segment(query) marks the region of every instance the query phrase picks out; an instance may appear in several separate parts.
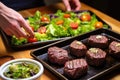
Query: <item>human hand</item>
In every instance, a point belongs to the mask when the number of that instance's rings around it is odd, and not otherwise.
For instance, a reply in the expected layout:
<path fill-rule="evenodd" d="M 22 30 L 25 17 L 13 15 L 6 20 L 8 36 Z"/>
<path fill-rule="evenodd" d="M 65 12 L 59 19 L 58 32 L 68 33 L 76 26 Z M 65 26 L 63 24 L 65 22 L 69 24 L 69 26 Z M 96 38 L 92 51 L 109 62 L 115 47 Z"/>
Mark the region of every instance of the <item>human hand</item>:
<path fill-rule="evenodd" d="M 76 11 L 80 10 L 81 5 L 79 0 L 62 0 L 65 5 L 65 6 L 67 10 L 67 11 L 76 10 Z"/>
<path fill-rule="evenodd" d="M 0 5 L 0 27 L 6 34 L 11 36 L 14 35 L 19 38 L 20 37 L 25 37 L 26 38 L 30 37 L 34 37 L 34 34 L 32 30 L 29 26 L 28 24 L 20 14 L 12 9 L 11 9 L 0 3 L 1 7 Z M 28 35 L 29 33 L 29 37 Z"/>

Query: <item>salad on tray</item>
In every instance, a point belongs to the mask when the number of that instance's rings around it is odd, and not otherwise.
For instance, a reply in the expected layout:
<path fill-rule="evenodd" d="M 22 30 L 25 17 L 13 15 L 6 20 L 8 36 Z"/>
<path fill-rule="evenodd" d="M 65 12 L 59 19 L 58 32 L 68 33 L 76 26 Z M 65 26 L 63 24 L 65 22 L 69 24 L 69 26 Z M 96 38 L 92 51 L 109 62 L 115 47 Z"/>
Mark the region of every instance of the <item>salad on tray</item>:
<path fill-rule="evenodd" d="M 87 32 L 94 30 L 98 28 L 108 28 L 108 25 L 99 20 L 98 20 L 97 16 L 93 13 L 91 14 L 89 11 L 75 12 L 74 11 L 64 12 L 62 10 L 58 10 L 56 13 L 52 14 L 43 14 L 42 16 L 40 11 L 36 11 L 36 12 L 33 17 L 28 17 L 27 21 L 28 21 L 30 26 L 34 32 L 35 35 L 34 38 L 29 38 L 27 39 L 22 37 L 20 38 L 15 37 L 17 36 L 12 36 L 12 41 L 11 39 L 12 45 L 22 45 L 27 43 L 31 43 L 41 41 L 41 42 L 44 41 L 53 40 L 61 38 L 76 36 L 80 35 Z"/>

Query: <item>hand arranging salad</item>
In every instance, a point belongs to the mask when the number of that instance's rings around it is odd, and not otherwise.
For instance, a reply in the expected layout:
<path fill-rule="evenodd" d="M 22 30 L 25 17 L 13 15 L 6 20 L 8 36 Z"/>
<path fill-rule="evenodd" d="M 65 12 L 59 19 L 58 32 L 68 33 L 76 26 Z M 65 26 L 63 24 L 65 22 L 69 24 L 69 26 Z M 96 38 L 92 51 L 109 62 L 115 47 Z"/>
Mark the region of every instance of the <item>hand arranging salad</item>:
<path fill-rule="evenodd" d="M 27 39 L 25 38 L 21 38 L 19 39 L 14 36 L 12 38 L 12 44 L 15 45 L 21 45 L 27 43 L 35 42 L 40 41 L 45 41 L 52 40 L 65 37 L 70 37 L 79 35 L 96 29 L 97 28 L 108 28 L 108 25 L 103 23 L 97 19 L 95 14 L 91 14 L 89 11 L 77 12 L 63 12 L 60 10 L 59 10 L 54 14 L 47 14 L 41 15 L 41 14 L 38 10 L 33 17 L 29 17 L 28 20 L 29 23 L 31 27 L 35 34 L 35 36 L 36 37 Z"/>

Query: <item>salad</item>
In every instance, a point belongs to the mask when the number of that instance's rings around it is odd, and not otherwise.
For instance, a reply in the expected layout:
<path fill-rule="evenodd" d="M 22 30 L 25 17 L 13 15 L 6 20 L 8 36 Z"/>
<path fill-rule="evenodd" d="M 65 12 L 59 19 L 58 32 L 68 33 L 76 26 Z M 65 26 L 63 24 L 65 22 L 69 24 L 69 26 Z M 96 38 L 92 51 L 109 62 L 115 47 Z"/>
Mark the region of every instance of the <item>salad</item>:
<path fill-rule="evenodd" d="M 5 76 L 11 78 L 16 79 L 20 78 L 18 79 L 24 78 L 28 78 L 38 73 L 39 71 L 39 67 L 35 65 L 23 62 L 19 64 L 11 64 L 9 67 L 8 71 L 4 72 L 4 74 Z"/>
<path fill-rule="evenodd" d="M 89 11 L 77 12 L 70 11 L 68 12 L 69 11 L 63 12 L 62 10 L 58 10 L 56 13 L 52 14 L 43 14 L 42 16 L 40 11 L 36 11 L 36 12 L 33 17 L 28 17 L 27 21 L 28 21 L 30 26 L 34 32 L 35 35 L 34 38 L 27 38 L 29 39 L 23 38 L 24 37 L 18 39 L 16 36 L 12 36 L 12 41 L 11 39 L 12 45 L 22 45 L 28 43 L 36 42 L 41 41 L 45 41 L 57 39 L 66 37 L 70 37 L 79 35 L 96 29 L 99 28 L 108 28 L 108 25 L 98 20 L 95 14 L 91 14 Z"/>

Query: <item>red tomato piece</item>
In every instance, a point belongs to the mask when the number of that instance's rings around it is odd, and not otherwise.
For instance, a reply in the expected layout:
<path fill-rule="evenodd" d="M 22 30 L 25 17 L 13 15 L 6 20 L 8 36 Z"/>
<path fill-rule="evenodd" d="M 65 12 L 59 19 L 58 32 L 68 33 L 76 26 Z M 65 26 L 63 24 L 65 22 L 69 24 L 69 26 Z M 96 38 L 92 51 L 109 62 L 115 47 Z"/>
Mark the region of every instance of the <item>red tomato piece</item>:
<path fill-rule="evenodd" d="M 37 42 L 37 38 L 33 37 L 35 38 L 28 38 L 28 42 L 32 43 L 33 42 Z"/>
<path fill-rule="evenodd" d="M 42 34 L 46 33 L 46 27 L 40 27 L 37 31 Z"/>
<path fill-rule="evenodd" d="M 69 14 L 64 14 L 64 18 L 70 18 L 71 15 Z"/>
<path fill-rule="evenodd" d="M 72 29 L 77 29 L 78 27 L 78 23 L 72 22 L 71 21 L 70 26 Z"/>
<path fill-rule="evenodd" d="M 99 21 L 95 23 L 95 28 L 102 28 L 103 27 L 103 23 Z"/>
<path fill-rule="evenodd" d="M 49 21 L 49 20 L 46 16 L 42 16 L 41 21 L 44 22 Z"/>
<path fill-rule="evenodd" d="M 85 14 L 81 15 L 80 19 L 83 21 L 90 21 L 91 19 L 91 18 L 90 14 Z"/>
<path fill-rule="evenodd" d="M 64 23 L 64 21 L 62 20 L 60 20 L 55 23 L 58 25 L 60 25 Z"/>

